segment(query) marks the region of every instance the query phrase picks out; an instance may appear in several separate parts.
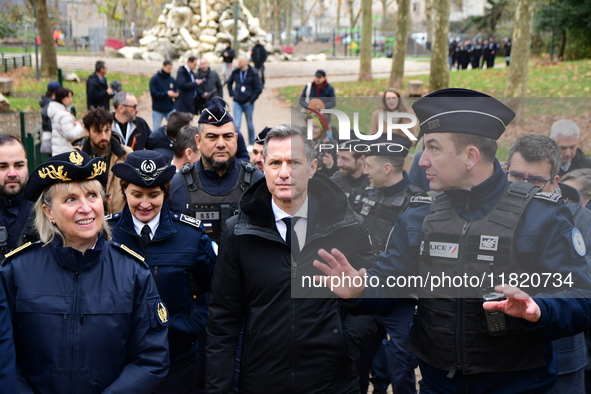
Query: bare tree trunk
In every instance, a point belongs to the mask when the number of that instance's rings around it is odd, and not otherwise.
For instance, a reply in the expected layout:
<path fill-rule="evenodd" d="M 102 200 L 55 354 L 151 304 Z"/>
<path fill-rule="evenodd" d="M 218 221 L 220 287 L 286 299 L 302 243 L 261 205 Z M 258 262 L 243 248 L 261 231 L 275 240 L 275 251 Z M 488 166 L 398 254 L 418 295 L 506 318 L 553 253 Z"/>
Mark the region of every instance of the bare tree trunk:
<path fill-rule="evenodd" d="M 372 0 L 362 0 L 362 35 L 360 49 L 360 68 L 359 81 L 372 81 L 372 76 L 371 64 L 372 56 Z"/>
<path fill-rule="evenodd" d="M 340 25 L 341 12 L 342 0 L 337 0 L 337 5 L 336 24 L 336 34 L 339 35 L 341 34 L 340 31 L 341 26 Z"/>
<path fill-rule="evenodd" d="M 53 40 L 51 23 L 48 12 L 47 4 L 47 0 L 31 0 L 36 2 L 37 13 L 38 33 L 41 39 L 41 48 L 42 54 L 41 71 L 42 75 L 52 77 L 57 76 L 57 60 L 56 51 Z"/>
<path fill-rule="evenodd" d="M 425 6 L 426 8 L 426 22 L 427 40 L 432 46 L 433 38 L 433 16 L 434 0 L 426 0 Z M 427 48 L 430 49 L 432 48 Z"/>
<path fill-rule="evenodd" d="M 505 94 L 506 97 L 525 97 L 527 83 L 528 65 L 531 43 L 531 33 L 533 17 L 533 0 L 517 0 L 516 10 L 514 19 L 514 28 L 512 42 L 511 65 L 507 79 Z"/>
<path fill-rule="evenodd" d="M 397 26 L 394 52 L 392 60 L 392 67 L 388 86 L 396 89 L 402 89 L 403 81 L 405 55 L 406 53 L 408 28 L 410 24 L 410 0 L 397 0 L 398 7 L 397 16 Z"/>
<path fill-rule="evenodd" d="M 566 30 L 562 30 L 561 34 L 560 35 L 560 42 L 558 52 L 558 57 L 557 55 L 558 60 L 562 61 L 563 60 L 566 43 L 567 36 L 566 34 Z"/>
<path fill-rule="evenodd" d="M 292 9 L 292 1 L 294 0 L 284 0 L 284 9 L 286 21 L 286 46 L 291 46 L 292 42 L 291 35 L 293 14 Z"/>
<path fill-rule="evenodd" d="M 277 0 L 273 2 L 274 10 L 273 16 L 275 21 L 275 30 L 276 34 L 273 35 L 274 39 L 274 43 L 272 44 L 280 46 L 281 44 L 281 1 Z"/>
<path fill-rule="evenodd" d="M 449 87 L 448 40 L 449 32 L 450 0 L 436 0 L 434 8 L 434 19 L 433 23 L 434 35 L 430 65 L 429 89 L 431 92 Z"/>

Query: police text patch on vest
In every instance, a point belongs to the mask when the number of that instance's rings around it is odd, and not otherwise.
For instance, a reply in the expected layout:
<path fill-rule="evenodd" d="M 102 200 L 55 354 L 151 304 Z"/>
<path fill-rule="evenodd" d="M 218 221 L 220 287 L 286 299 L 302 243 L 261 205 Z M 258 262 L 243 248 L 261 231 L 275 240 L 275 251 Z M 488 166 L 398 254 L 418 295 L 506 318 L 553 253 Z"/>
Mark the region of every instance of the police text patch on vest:
<path fill-rule="evenodd" d="M 583 257 L 586 255 L 586 246 L 581 231 L 576 228 L 575 227 L 572 231 L 572 243 L 576 253 Z"/>
<path fill-rule="evenodd" d="M 459 244 L 455 243 L 435 242 L 430 242 L 430 256 L 436 257 L 451 258 L 458 258 Z"/>
<path fill-rule="evenodd" d="M 498 247 L 499 237 L 497 236 L 481 235 L 480 238 L 480 244 L 479 249 L 482 250 L 493 251 L 497 251 Z"/>

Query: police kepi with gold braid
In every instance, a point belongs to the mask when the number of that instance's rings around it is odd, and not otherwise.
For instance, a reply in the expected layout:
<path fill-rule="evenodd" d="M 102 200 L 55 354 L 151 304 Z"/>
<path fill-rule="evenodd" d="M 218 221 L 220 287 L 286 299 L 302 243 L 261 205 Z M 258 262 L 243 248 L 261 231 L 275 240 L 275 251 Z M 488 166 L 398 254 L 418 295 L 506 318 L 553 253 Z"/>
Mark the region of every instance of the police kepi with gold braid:
<path fill-rule="evenodd" d="M 97 158 L 91 159 L 90 156 L 83 152 L 74 151 L 60 154 L 50 158 L 35 169 L 32 173 L 25 189 L 24 194 L 25 198 L 31 201 L 36 201 L 45 189 L 56 183 L 91 180 L 98 180 L 104 187 L 107 183 L 108 175 L 106 163 L 103 158 Z"/>

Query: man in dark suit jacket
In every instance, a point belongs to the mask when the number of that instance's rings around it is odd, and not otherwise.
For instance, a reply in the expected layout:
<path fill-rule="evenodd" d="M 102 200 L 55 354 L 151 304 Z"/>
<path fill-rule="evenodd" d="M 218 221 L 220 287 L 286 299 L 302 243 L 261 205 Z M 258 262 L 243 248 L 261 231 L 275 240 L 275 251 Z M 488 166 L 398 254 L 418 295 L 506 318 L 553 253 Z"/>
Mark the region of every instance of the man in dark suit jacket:
<path fill-rule="evenodd" d="M 95 65 L 95 73 L 91 74 L 87 80 L 86 84 L 87 102 L 87 109 L 89 110 L 93 107 L 97 108 L 102 107 L 109 111 L 109 101 L 116 92 L 113 89 L 109 88 L 105 76 L 107 72 L 107 68 L 104 61 L 98 60 Z"/>
<path fill-rule="evenodd" d="M 179 95 L 175 102 L 175 110 L 178 112 L 187 112 L 195 114 L 195 101 L 198 96 L 199 90 L 197 86 L 201 84 L 202 80 L 196 80 L 193 71 L 197 66 L 197 59 L 194 57 L 189 57 L 187 63 L 182 67 L 180 67 L 177 73 L 177 82 L 180 94 Z"/>

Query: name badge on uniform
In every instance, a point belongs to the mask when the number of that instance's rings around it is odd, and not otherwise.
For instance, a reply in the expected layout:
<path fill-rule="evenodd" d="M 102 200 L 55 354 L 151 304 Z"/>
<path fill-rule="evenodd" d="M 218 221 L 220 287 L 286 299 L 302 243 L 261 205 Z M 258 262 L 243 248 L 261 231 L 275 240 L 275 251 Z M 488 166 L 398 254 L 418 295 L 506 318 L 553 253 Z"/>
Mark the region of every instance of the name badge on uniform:
<path fill-rule="evenodd" d="M 371 205 L 367 203 L 364 202 L 364 203 L 360 212 L 361 215 L 365 215 L 365 216 L 369 215 L 371 209 Z"/>
<path fill-rule="evenodd" d="M 241 91 L 243 94 L 246 90 L 246 87 L 244 86 L 241 87 Z"/>

